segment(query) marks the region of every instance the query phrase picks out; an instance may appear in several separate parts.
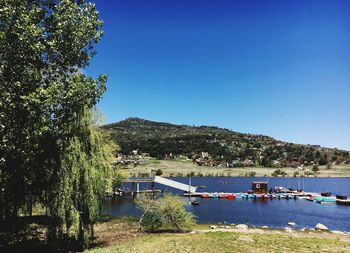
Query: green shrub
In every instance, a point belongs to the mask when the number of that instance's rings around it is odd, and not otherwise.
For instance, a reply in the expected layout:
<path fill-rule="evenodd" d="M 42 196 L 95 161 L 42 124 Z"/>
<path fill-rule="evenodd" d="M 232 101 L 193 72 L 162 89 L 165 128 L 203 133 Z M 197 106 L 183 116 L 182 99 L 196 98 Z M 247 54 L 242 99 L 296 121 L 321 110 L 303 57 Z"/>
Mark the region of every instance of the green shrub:
<path fill-rule="evenodd" d="M 192 213 L 185 210 L 185 204 L 179 197 L 167 194 L 162 197 L 156 197 L 145 195 L 139 195 L 136 200 L 138 207 L 142 209 L 143 213 L 139 221 L 139 229 L 142 229 L 148 232 L 171 231 L 176 232 L 182 232 L 191 230 L 191 229 L 195 223 L 194 217 Z"/>
<path fill-rule="evenodd" d="M 156 211 L 157 210 L 153 210 L 146 213 L 145 214 L 143 218 L 142 225 L 145 231 L 156 231 L 161 229 L 163 222 L 162 223 L 162 218 L 160 212 Z"/>
<path fill-rule="evenodd" d="M 279 175 L 283 176 L 283 177 L 287 175 L 287 174 L 284 170 L 280 169 L 278 169 L 274 171 L 271 175 L 271 176 L 276 177 L 280 176 Z"/>

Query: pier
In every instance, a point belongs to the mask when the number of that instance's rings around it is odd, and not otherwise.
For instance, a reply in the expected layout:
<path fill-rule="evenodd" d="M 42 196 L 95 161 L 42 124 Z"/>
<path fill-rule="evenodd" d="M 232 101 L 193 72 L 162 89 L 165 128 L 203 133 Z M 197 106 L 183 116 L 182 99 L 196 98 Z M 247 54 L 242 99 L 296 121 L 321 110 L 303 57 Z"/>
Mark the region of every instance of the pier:
<path fill-rule="evenodd" d="M 172 180 L 159 176 L 155 176 L 151 177 L 131 177 L 124 181 L 124 183 L 131 183 L 131 190 L 124 190 L 120 188 L 114 188 L 114 195 L 116 195 L 116 193 L 121 196 L 131 195 L 132 196 L 139 193 L 152 193 L 152 194 L 161 192 L 161 190 L 158 190 L 154 189 L 155 183 L 161 184 L 176 189 L 181 190 L 188 193 L 196 193 L 197 187 L 186 184 Z M 151 185 L 151 189 L 149 190 L 140 190 L 140 183 L 150 183 Z"/>

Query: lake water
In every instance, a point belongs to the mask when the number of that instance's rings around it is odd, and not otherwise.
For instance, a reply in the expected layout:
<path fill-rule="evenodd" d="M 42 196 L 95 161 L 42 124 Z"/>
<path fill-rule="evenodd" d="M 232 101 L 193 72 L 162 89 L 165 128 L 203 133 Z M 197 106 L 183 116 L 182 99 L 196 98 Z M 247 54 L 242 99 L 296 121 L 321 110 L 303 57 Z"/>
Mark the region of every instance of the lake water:
<path fill-rule="evenodd" d="M 286 227 L 288 222 L 292 221 L 296 223 L 296 228 L 314 228 L 317 223 L 322 223 L 332 230 L 350 231 L 350 206 L 346 206 L 334 204 L 320 204 L 301 199 L 295 200 L 241 200 L 213 199 L 191 198 L 200 201 L 200 206 L 192 206 L 188 204 L 188 197 L 183 197 L 187 209 L 195 215 L 199 223 L 233 223 L 238 224 L 242 223 L 254 226 L 267 226 L 275 228 L 282 228 Z M 264 181 L 268 180 L 268 187 L 280 186 L 290 187 L 295 189 L 304 185 L 305 192 L 332 192 L 333 195 L 346 195 L 350 197 L 350 178 L 305 178 L 304 182 L 295 178 L 253 178 L 231 177 L 194 177 L 191 184 L 195 186 L 203 185 L 208 187 L 197 191 L 220 192 L 241 192 L 251 189 L 252 181 Z M 102 207 L 103 212 L 108 213 L 116 217 L 128 215 L 138 216 L 141 212 L 135 205 L 132 197 L 118 197 L 115 199 L 107 199 Z M 156 184 L 154 189 L 160 189 L 177 194 L 182 194 L 179 191 Z M 188 184 L 188 178 L 174 177 L 170 179 Z M 150 189 L 150 184 L 142 184 L 140 189 Z M 126 184 L 126 188 L 131 187 Z"/>

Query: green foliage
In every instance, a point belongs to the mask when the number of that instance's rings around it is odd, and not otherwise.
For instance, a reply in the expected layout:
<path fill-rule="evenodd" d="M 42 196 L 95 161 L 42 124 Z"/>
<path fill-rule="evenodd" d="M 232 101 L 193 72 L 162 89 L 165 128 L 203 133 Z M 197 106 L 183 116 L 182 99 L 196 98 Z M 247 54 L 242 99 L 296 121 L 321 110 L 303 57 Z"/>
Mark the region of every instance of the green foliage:
<path fill-rule="evenodd" d="M 92 228 L 97 216 L 103 195 L 111 175 L 110 160 L 112 156 L 111 149 L 115 151 L 98 127 L 94 126 L 91 112 L 105 90 L 106 76 L 102 75 L 95 80 L 85 75 L 81 70 L 85 68 L 94 54 L 93 45 L 98 42 L 102 34 L 100 21 L 94 4 L 83 0 L 48 0 L 16 1 L 0 0 L 0 160 L 0 183 L 2 190 L 0 194 L 0 220 L 6 225 L 1 228 L 11 233 L 20 210 L 25 209 L 30 216 L 32 206 L 43 205 L 52 222 L 48 229 L 48 239 L 56 240 L 57 238 L 72 237 L 78 240 L 82 246 L 87 246 L 93 233 Z"/>
<path fill-rule="evenodd" d="M 160 231 L 162 227 L 163 223 L 163 222 L 160 211 L 155 211 L 157 210 L 146 212 L 144 216 L 141 224 L 144 230 L 149 232 Z"/>
<path fill-rule="evenodd" d="M 140 228 L 142 228 L 146 231 L 152 232 L 163 231 L 171 231 L 182 232 L 190 230 L 194 226 L 195 222 L 194 218 L 191 212 L 186 212 L 184 202 L 177 196 L 170 195 L 166 195 L 162 197 L 155 197 L 144 195 L 139 195 L 136 200 L 136 204 L 143 210 L 143 214 L 140 219 Z"/>
<path fill-rule="evenodd" d="M 287 174 L 284 170 L 280 169 L 278 169 L 274 171 L 271 175 L 271 176 L 276 177 L 280 176 L 279 175 L 283 176 L 283 177 L 287 175 Z"/>
<path fill-rule="evenodd" d="M 117 167 L 118 168 L 114 168 L 114 172 L 112 178 L 112 183 L 109 188 L 116 186 L 120 186 L 121 184 L 128 176 L 127 172 L 121 168 Z"/>
<path fill-rule="evenodd" d="M 327 165 L 328 161 L 328 157 L 327 154 L 325 154 L 320 158 L 319 163 L 319 165 Z"/>
<path fill-rule="evenodd" d="M 191 171 L 189 174 L 188 172 L 186 176 L 189 177 L 194 177 L 195 176 L 195 172 Z"/>

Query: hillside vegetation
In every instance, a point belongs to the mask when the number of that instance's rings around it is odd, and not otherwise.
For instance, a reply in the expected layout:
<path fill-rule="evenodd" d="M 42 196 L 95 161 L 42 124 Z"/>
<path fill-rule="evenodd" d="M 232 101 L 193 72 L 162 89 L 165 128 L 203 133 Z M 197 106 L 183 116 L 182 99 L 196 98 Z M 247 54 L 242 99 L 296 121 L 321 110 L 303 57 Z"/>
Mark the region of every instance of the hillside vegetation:
<path fill-rule="evenodd" d="M 294 167 L 302 165 L 327 165 L 346 163 L 350 163 L 349 151 L 321 147 L 318 145 L 304 145 L 296 144 L 280 141 L 268 136 L 251 134 L 245 134 L 218 127 L 208 126 L 198 126 L 178 125 L 151 121 L 138 118 L 128 118 L 128 119 L 115 123 L 103 126 L 103 129 L 110 133 L 114 140 L 119 144 L 121 148 L 120 152 L 126 155 L 130 154 L 134 150 L 144 153 L 148 153 L 152 157 L 160 159 L 170 159 L 180 156 L 184 156 L 194 161 L 199 165 L 220 166 L 229 167 L 252 166 L 277 167 L 284 167 L 289 166 Z"/>

